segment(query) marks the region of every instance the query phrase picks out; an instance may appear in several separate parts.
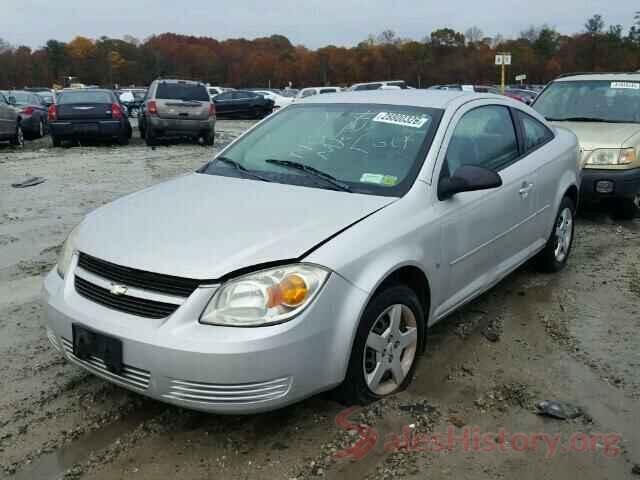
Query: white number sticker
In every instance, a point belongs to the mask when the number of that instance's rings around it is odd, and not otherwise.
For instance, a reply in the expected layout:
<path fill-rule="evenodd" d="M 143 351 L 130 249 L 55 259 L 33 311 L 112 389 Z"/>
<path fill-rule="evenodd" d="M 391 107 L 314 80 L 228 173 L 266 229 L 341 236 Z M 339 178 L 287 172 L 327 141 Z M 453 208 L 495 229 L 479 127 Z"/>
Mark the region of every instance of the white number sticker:
<path fill-rule="evenodd" d="M 637 90 L 640 89 L 640 83 L 636 82 L 611 82 L 610 88 L 615 89 L 633 89 Z"/>
<path fill-rule="evenodd" d="M 429 117 L 408 114 L 385 112 L 381 112 L 371 121 L 397 125 L 416 128 L 420 128 L 429 121 Z"/>

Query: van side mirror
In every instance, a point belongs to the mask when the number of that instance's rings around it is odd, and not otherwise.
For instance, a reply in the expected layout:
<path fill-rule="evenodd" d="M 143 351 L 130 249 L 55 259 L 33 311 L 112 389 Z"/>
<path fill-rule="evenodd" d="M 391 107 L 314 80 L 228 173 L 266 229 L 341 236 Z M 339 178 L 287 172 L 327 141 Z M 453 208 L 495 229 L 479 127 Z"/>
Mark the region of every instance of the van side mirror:
<path fill-rule="evenodd" d="M 473 165 L 463 165 L 454 172 L 453 176 L 441 178 L 438 184 L 438 197 L 442 200 L 449 198 L 459 193 L 473 191 L 490 189 L 502 186 L 502 180 L 499 174 L 494 171 L 484 167 Z"/>

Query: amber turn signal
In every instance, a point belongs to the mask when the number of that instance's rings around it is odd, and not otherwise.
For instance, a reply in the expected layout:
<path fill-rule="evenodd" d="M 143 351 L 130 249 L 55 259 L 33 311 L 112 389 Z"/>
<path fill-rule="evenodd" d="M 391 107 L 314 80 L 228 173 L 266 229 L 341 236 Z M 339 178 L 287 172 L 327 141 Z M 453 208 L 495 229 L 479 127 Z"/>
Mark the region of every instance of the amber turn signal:
<path fill-rule="evenodd" d="M 282 305 L 289 307 L 295 307 L 301 305 L 307 297 L 309 290 L 304 278 L 296 274 L 291 274 L 283 278 L 281 282 L 273 286 L 268 289 L 269 296 L 267 308 L 271 308 Z"/>

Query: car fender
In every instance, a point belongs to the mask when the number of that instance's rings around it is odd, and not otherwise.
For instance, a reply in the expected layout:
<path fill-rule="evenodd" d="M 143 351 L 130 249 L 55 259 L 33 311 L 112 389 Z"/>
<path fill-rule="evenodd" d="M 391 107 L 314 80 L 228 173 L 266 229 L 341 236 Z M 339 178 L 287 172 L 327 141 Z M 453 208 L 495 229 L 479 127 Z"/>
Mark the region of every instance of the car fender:
<path fill-rule="evenodd" d="M 579 144 L 576 136 L 569 130 L 557 128 L 556 131 L 560 139 L 567 142 L 567 147 L 559 160 L 565 167 L 558 180 L 553 205 L 552 215 L 550 215 L 550 221 L 547 232 L 547 238 L 551 235 L 560 204 L 567 192 L 571 187 L 575 187 L 577 191 L 576 199 L 579 199 L 579 195 L 581 182 L 581 169 L 580 165 L 581 161 Z M 578 207 L 576 202 L 576 208 Z"/>

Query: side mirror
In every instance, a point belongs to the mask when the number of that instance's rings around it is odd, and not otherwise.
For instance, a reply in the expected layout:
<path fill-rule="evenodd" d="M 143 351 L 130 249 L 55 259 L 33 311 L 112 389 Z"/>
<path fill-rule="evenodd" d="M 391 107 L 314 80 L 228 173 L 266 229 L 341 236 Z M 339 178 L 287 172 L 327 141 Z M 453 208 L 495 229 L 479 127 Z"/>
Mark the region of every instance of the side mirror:
<path fill-rule="evenodd" d="M 449 198 L 458 193 L 496 188 L 502 186 L 502 180 L 498 173 L 494 171 L 484 167 L 472 165 L 463 165 L 454 172 L 453 176 L 443 178 L 439 181 L 438 188 L 438 197 L 442 200 Z"/>

